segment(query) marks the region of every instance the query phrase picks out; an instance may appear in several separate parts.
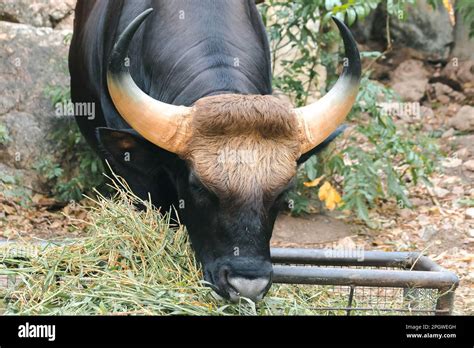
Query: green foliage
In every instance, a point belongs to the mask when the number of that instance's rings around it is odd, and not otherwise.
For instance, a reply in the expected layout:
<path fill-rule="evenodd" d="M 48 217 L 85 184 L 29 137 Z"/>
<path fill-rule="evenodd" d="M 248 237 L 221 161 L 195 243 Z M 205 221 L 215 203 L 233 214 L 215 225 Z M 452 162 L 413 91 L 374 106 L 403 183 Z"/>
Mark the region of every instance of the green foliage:
<path fill-rule="evenodd" d="M 360 20 L 365 18 L 382 0 L 368 0 L 362 1 L 350 0 L 346 1 L 332 0 L 302 0 L 290 1 L 270 0 L 260 5 L 260 10 L 269 35 L 271 48 L 274 78 L 273 83 L 275 88 L 284 92 L 293 99 L 298 107 L 306 104 L 311 89 L 318 85 L 318 77 L 315 68 L 318 64 L 324 65 L 330 74 L 329 80 L 334 79 L 337 63 L 334 59 L 334 55 L 329 53 L 339 38 L 337 30 L 333 30 L 334 24 L 330 19 L 332 15 L 350 23 L 354 22 L 356 18 Z M 296 57 L 289 59 L 281 58 L 289 49 L 296 50 Z M 277 65 L 281 66 L 282 72 L 274 71 Z"/>
<path fill-rule="evenodd" d="M 341 20 L 345 21 L 348 25 L 352 25 L 356 19 L 362 19 L 366 17 L 372 10 L 376 9 L 381 0 L 373 0 L 359 1 L 351 0 L 343 2 L 339 0 L 325 0 L 324 3 L 324 8 L 327 12 L 323 17 L 323 22 L 329 21 L 330 17 L 334 16 Z M 390 0 L 387 2 L 391 2 Z"/>
<path fill-rule="evenodd" d="M 0 123 L 0 145 L 4 145 L 8 143 L 10 140 L 9 133 L 7 128 L 4 124 Z"/>
<path fill-rule="evenodd" d="M 472 207 L 474 207 L 474 199 L 470 198 L 466 198 L 459 200 L 458 203 L 463 206 Z"/>
<path fill-rule="evenodd" d="M 30 203 L 31 199 L 31 193 L 29 188 L 22 185 L 23 179 L 21 175 L 12 175 L 5 173 L 7 172 L 0 171 L 0 190 L 5 199 L 9 199 L 9 198 L 13 199 L 22 206 L 26 206 Z"/>
<path fill-rule="evenodd" d="M 469 37 L 474 37 L 474 1 L 470 0 L 456 0 L 454 5 L 455 9 L 461 16 L 466 25 L 469 29 Z"/>
<path fill-rule="evenodd" d="M 67 102 L 70 100 L 70 89 L 67 87 L 62 86 L 58 85 L 50 85 L 46 87 L 45 92 L 46 96 L 50 99 L 53 106 L 53 108 L 56 104 L 60 103 Z"/>
<path fill-rule="evenodd" d="M 402 131 L 397 128 L 391 117 L 381 112 L 377 102 L 378 97 L 388 101 L 392 100 L 393 94 L 390 90 L 364 77 L 361 83 L 361 90 L 349 119 L 357 119 L 359 124 L 353 129 L 347 143 L 340 148 L 332 146 L 318 157 L 314 156 L 301 168 L 299 175 L 301 179 L 307 181 L 323 175 L 331 179 L 334 185 L 343 189 L 343 204 L 342 209 L 347 209 L 356 213 L 358 217 L 370 225 L 369 209 L 381 202 L 390 199 L 395 199 L 400 208 L 411 207 L 408 195 L 408 185 L 417 185 L 420 181 L 429 185 L 429 176 L 434 170 L 434 164 L 437 157 L 438 148 L 434 141 L 428 137 L 415 133 L 408 129 Z M 309 207 L 310 199 L 314 198 L 315 194 L 306 192 L 316 190 L 299 185 L 296 194 L 302 198 L 293 205 L 300 206 L 306 204 L 305 208 Z M 293 210 L 294 213 L 308 212 L 307 208 L 299 211 Z"/>
<path fill-rule="evenodd" d="M 390 116 L 382 114 L 379 105 L 379 101 L 387 102 L 395 98 L 390 90 L 375 83 L 364 76 L 356 103 L 348 119 L 357 123 L 347 141 L 337 149 L 332 145 L 317 157 L 313 156 L 299 169 L 297 188 L 289 195 L 292 214 L 311 213 L 318 204 L 317 187 L 306 187 L 303 183 L 324 175 L 334 187 L 343 192 L 343 208 L 352 211 L 362 220 L 371 225 L 369 209 L 382 201 L 394 198 L 400 207 L 410 207 L 408 196 L 408 185 L 415 185 L 420 181 L 429 184 L 428 175 L 433 171 L 437 148 L 430 138 L 416 134 L 411 130 L 401 130 L 397 128 Z M 351 23 L 368 15 L 381 1 L 374 0 L 370 1 L 312 1 L 299 0 L 291 2 L 269 1 L 261 9 L 270 36 L 274 71 L 274 86 L 290 96 L 298 106 L 306 104 L 311 89 L 319 83 L 314 68 L 321 63 L 327 70 L 327 86 L 331 86 L 337 77 L 336 71 L 337 63 L 334 59 L 334 44 L 340 40 L 337 31 L 330 28 L 332 15 Z M 389 1 L 387 3 L 387 13 L 404 19 L 406 4 L 414 4 L 413 0 Z M 296 50 L 296 59 L 283 59 L 281 53 L 289 48 Z M 381 52 L 361 52 L 362 57 L 376 58 L 380 57 Z M 282 66 L 281 72 L 274 69 L 278 63 Z"/>
<path fill-rule="evenodd" d="M 397 19 L 404 20 L 406 17 L 406 13 L 407 5 L 413 5 L 417 2 L 414 0 L 387 0 L 386 2 L 386 6 L 387 12 L 390 16 L 394 16 L 399 18 Z"/>
<path fill-rule="evenodd" d="M 94 188 L 103 184 L 104 180 L 102 173 L 104 172 L 102 161 L 100 159 L 87 144 L 78 127 L 74 120 L 66 117 L 57 120 L 54 126 L 54 129 L 49 136 L 49 140 L 55 144 L 55 148 L 61 153 L 55 158 L 60 158 L 60 163 L 54 161 L 52 156 L 47 156 L 36 163 L 35 168 L 46 180 L 50 187 L 52 187 L 52 193 L 59 201 L 79 201 L 82 197 L 83 193 L 88 193 Z M 63 87 L 53 86 L 47 89 L 46 93 L 50 98 L 53 105 L 69 101 L 69 90 Z"/>

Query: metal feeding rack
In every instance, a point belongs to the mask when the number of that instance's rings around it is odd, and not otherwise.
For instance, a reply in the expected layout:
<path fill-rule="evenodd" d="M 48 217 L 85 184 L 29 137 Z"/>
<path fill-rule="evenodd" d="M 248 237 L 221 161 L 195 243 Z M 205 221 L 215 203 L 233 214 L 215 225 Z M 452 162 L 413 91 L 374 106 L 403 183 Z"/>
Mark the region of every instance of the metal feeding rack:
<path fill-rule="evenodd" d="M 315 285 L 320 287 L 322 296 L 326 294 L 327 301 L 323 305 L 313 308 L 314 314 L 333 315 L 448 315 L 452 313 L 454 300 L 454 294 L 459 282 L 458 278 L 454 273 L 443 268 L 427 257 L 415 252 L 397 252 L 363 251 L 363 257 L 351 257 L 334 255 L 330 250 L 318 249 L 272 248 L 271 253 L 274 271 L 273 279 L 274 283 L 298 284 Z"/>

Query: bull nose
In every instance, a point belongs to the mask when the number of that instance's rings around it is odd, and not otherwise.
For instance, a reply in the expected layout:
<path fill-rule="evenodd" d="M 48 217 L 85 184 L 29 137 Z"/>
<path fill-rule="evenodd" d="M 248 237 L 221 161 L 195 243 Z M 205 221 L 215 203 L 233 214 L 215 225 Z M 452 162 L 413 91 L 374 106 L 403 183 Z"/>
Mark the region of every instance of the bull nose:
<path fill-rule="evenodd" d="M 245 297 L 255 301 L 261 300 L 267 291 L 270 285 L 270 278 L 264 278 L 248 279 L 241 277 L 228 277 L 227 281 L 230 288 L 229 294 L 232 301 L 238 301 L 238 297 Z"/>

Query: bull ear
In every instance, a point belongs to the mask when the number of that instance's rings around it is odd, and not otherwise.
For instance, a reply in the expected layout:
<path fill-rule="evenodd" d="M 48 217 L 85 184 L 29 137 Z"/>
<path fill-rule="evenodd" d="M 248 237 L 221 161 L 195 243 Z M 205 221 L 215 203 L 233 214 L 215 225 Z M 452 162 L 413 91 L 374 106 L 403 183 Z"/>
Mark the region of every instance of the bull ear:
<path fill-rule="evenodd" d="M 169 152 L 156 146 L 145 139 L 133 130 L 120 130 L 102 127 L 98 127 L 96 131 L 100 149 L 113 168 L 119 171 L 121 175 L 126 168 L 127 173 L 130 170 L 143 174 L 150 175 L 159 170 L 167 161 L 177 156 Z"/>
<path fill-rule="evenodd" d="M 297 162 L 298 165 L 303 163 L 309 159 L 313 155 L 317 154 L 323 150 L 338 136 L 344 132 L 347 127 L 347 125 L 341 125 L 327 138 L 321 143 L 312 149 L 301 155 Z"/>

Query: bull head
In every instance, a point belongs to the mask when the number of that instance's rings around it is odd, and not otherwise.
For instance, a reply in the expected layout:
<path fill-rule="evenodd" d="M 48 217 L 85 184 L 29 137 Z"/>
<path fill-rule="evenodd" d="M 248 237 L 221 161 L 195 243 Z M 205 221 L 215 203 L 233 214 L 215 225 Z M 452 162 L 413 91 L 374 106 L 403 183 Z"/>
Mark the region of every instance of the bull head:
<path fill-rule="evenodd" d="M 151 98 L 135 84 L 125 63 L 130 42 L 138 28 L 153 10 L 149 8 L 131 22 L 119 37 L 113 49 L 108 66 L 107 80 L 110 96 L 117 110 L 133 129 L 152 144 L 178 155 L 188 164 L 190 174 L 186 180 L 186 197 L 189 201 L 185 220 L 197 257 L 203 264 L 206 279 L 210 281 L 218 293 L 234 300 L 240 295 L 257 300 L 264 296 L 270 285 L 272 272 L 269 243 L 274 222 L 278 211 L 277 206 L 282 196 L 290 187 L 296 171 L 298 160 L 328 138 L 344 120 L 356 98 L 360 77 L 360 58 L 356 44 L 348 28 L 341 22 L 333 17 L 343 37 L 347 60 L 342 73 L 335 85 L 325 96 L 316 102 L 301 108 L 294 108 L 268 95 L 244 95 L 226 94 L 201 98 L 192 107 L 171 105 Z M 222 154 L 227 150 L 253 153 L 251 162 L 222 160 Z M 213 217 L 206 217 L 201 211 L 213 211 Z M 237 247 L 240 257 L 234 258 Z"/>

